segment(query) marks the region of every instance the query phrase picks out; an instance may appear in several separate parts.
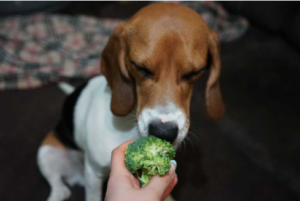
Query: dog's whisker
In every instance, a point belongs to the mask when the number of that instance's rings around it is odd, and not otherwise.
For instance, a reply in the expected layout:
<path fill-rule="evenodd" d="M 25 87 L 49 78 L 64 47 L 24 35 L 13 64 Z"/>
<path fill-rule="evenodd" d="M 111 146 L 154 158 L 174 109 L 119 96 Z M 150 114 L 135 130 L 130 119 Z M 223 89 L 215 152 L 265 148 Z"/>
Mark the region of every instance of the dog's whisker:
<path fill-rule="evenodd" d="M 180 146 L 180 151 L 182 151 L 183 143 L 181 143 Z"/>
<path fill-rule="evenodd" d="M 189 140 L 190 144 L 191 143 L 194 153 L 195 152 L 195 148 L 191 140 L 190 141 L 190 137 L 189 139 L 187 135 L 186 138 L 186 139 Z"/>
<path fill-rule="evenodd" d="M 190 131 L 187 132 L 189 133 L 195 137 L 198 141 L 199 143 L 200 141 L 197 135 L 196 135 Z"/>
<path fill-rule="evenodd" d="M 129 115 L 131 116 L 137 119 L 138 119 L 136 115 L 130 114 Z"/>
<path fill-rule="evenodd" d="M 127 123 L 123 124 L 127 126 L 131 126 L 135 125 L 135 122 L 129 122 Z"/>
<path fill-rule="evenodd" d="M 133 119 L 129 120 L 125 122 L 124 121 L 124 125 L 132 125 L 137 123 L 137 119 Z"/>
<path fill-rule="evenodd" d="M 126 122 L 125 123 L 133 122 L 137 122 L 137 119 L 132 119 Z"/>
<path fill-rule="evenodd" d="M 181 141 L 179 144 L 178 142 L 178 152 L 182 151 L 181 150 L 181 143 L 182 145 Z"/>

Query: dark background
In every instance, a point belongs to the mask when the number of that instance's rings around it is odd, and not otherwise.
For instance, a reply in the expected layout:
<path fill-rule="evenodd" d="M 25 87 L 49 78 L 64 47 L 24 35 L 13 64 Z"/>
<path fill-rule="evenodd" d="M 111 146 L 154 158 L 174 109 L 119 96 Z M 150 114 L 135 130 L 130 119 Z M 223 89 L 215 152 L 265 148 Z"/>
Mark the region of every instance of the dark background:
<path fill-rule="evenodd" d="M 300 20 L 299 3 L 291 2 L 224 2 L 223 6 L 231 12 L 242 15 L 250 21 L 251 26 L 245 35 L 235 41 L 221 45 L 221 52 L 222 70 L 220 83 L 226 108 L 226 113 L 223 119 L 217 123 L 211 122 L 204 114 L 204 91 L 207 78 L 207 73 L 195 83 L 191 106 L 191 132 L 188 136 L 190 140 L 186 140 L 186 146 L 182 146 L 177 155 L 178 167 L 177 171 L 179 182 L 172 194 L 177 201 L 213 201 L 218 200 L 227 201 L 287 201 L 300 200 L 300 109 L 299 105 L 300 101 L 299 89 L 300 83 L 300 42 Z M 50 190 L 47 183 L 40 174 L 36 164 L 36 155 L 38 147 L 45 135 L 58 121 L 65 96 L 54 84 L 39 89 L 23 91 L 0 91 L 0 200 L 46 200 Z M 56 4 L 44 7 L 46 11 L 73 15 L 84 14 L 99 17 L 122 18 L 128 18 L 139 9 L 147 4 L 147 2 L 70 2 L 63 5 Z M 72 196 L 69 200 L 83 200 L 84 190 L 80 187 L 74 187 L 72 191 Z M 83 82 L 84 80 L 71 81 L 75 86 Z M 29 14 L 35 11 L 26 10 L 25 14 Z M 14 13 L 5 13 L 1 15 L 10 15 Z"/>

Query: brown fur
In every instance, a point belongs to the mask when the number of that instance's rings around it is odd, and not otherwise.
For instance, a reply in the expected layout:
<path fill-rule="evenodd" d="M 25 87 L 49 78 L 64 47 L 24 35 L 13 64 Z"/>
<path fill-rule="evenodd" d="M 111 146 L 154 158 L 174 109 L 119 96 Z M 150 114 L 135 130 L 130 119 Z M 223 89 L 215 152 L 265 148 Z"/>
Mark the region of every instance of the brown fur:
<path fill-rule="evenodd" d="M 52 131 L 50 131 L 45 138 L 42 143 L 41 146 L 46 145 L 48 145 L 56 147 L 63 150 L 67 149 L 57 138 Z"/>
<path fill-rule="evenodd" d="M 205 67 L 207 63 L 209 53 L 212 59 L 210 70 L 210 76 L 207 82 L 206 91 L 206 111 L 209 117 L 214 120 L 219 120 L 223 115 L 225 110 L 218 81 L 221 67 L 220 63 L 219 46 L 219 40 L 217 35 L 209 29 L 198 13 L 182 5 L 167 3 L 162 4 L 156 4 L 143 8 L 127 21 L 120 24 L 116 29 L 110 38 L 108 43 L 102 54 L 102 72 L 106 77 L 113 91 L 111 106 L 112 111 L 115 115 L 122 116 L 127 115 L 133 108 L 137 101 L 137 114 L 138 116 L 142 108 L 157 105 L 163 105 L 170 101 L 174 102 L 178 106 L 189 116 L 189 109 L 193 83 L 201 74 L 198 75 L 190 81 L 183 80 L 182 76 L 191 72 L 196 71 Z M 147 78 L 142 75 L 130 61 L 131 60 L 140 66 L 146 68 L 154 74 L 152 78 Z"/>

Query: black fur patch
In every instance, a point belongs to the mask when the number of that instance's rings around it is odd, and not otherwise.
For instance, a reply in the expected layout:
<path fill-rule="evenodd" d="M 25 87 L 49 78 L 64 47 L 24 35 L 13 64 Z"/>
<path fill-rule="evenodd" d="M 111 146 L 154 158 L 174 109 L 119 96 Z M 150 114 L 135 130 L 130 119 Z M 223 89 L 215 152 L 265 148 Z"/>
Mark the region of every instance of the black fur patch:
<path fill-rule="evenodd" d="M 86 81 L 85 83 L 78 87 L 73 93 L 68 96 L 63 106 L 61 119 L 55 128 L 55 134 L 58 139 L 66 146 L 70 148 L 79 150 L 79 148 L 75 142 L 74 137 L 74 110 L 78 99 L 81 94 L 81 93 L 88 83 Z"/>

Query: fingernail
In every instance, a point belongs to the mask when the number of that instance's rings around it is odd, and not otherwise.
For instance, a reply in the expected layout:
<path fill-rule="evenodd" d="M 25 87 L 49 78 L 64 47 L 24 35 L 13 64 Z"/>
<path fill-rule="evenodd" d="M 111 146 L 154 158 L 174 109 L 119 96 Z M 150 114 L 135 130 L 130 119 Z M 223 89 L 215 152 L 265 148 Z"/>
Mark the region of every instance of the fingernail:
<path fill-rule="evenodd" d="M 169 161 L 175 165 L 175 168 L 177 168 L 177 162 L 174 160 Z"/>
<path fill-rule="evenodd" d="M 171 166 L 169 173 L 172 177 L 174 176 L 176 167 L 177 167 L 177 164 L 175 160 L 169 161 L 174 164 L 172 165 Z"/>

